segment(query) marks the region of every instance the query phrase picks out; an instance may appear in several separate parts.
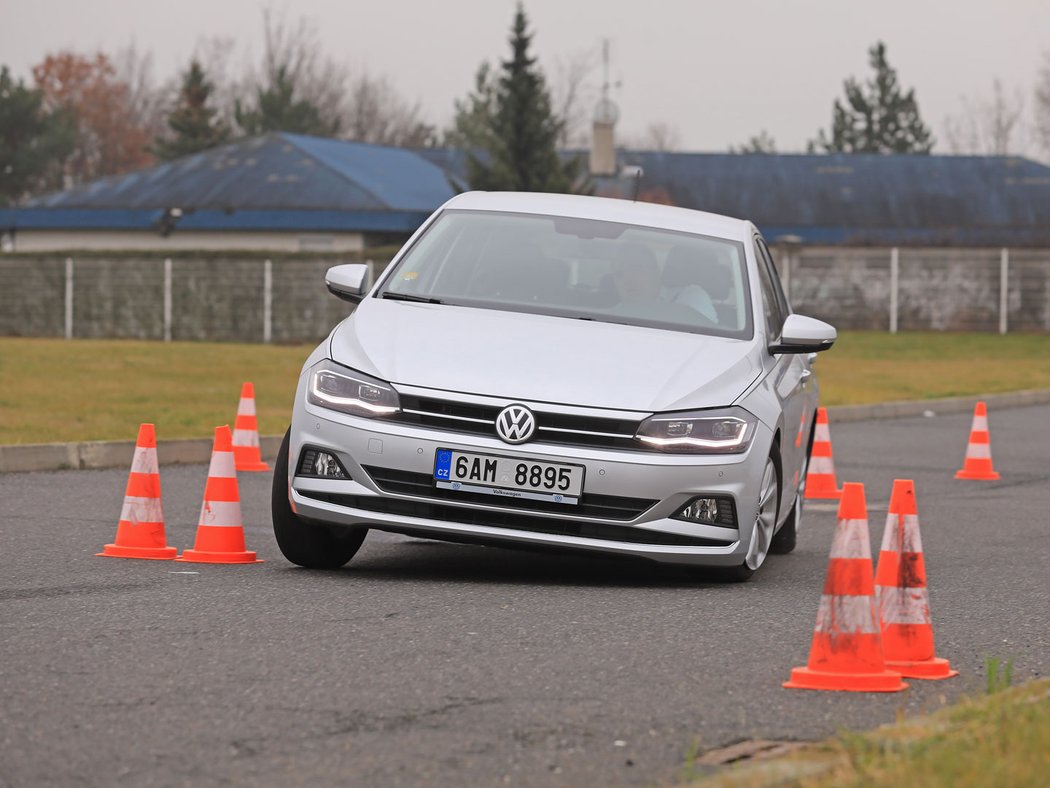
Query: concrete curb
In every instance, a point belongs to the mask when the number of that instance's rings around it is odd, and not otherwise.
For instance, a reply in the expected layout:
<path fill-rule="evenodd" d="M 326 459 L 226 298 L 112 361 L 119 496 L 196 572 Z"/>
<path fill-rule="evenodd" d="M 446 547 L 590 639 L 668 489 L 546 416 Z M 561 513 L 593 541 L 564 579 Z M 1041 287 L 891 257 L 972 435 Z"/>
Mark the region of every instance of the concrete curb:
<path fill-rule="evenodd" d="M 134 441 L 94 441 L 92 442 L 13 445 L 0 445 L 0 472 L 24 472 L 71 469 L 97 469 L 117 467 L 130 467 L 135 447 Z M 209 462 L 213 443 L 211 438 L 158 441 L 158 461 L 161 466 L 177 464 L 201 464 Z M 276 455 L 284 436 L 264 436 L 259 439 L 263 460 L 271 461 Z"/>
<path fill-rule="evenodd" d="M 71 469 L 97 469 L 130 466 L 134 450 L 134 441 L 93 441 L 76 443 L 0 445 L 0 472 L 26 472 Z M 840 423 L 919 416 L 929 411 L 937 415 L 970 412 L 978 400 L 984 400 L 991 409 L 1029 406 L 1050 403 L 1050 388 L 1009 393 L 930 400 L 892 402 L 863 405 L 828 407 L 829 421 Z M 158 459 L 161 466 L 176 464 L 202 464 L 209 461 L 212 445 L 212 439 L 183 439 L 158 442 Z M 261 436 L 260 440 L 262 457 L 270 462 L 276 455 L 284 436 Z"/>

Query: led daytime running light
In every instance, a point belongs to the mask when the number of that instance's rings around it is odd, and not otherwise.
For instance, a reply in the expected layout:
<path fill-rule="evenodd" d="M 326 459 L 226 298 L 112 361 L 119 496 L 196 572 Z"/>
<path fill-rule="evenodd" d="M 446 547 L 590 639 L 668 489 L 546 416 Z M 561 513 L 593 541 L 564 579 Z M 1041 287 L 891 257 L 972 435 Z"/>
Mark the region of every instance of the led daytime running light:
<path fill-rule="evenodd" d="M 733 449 L 745 444 L 749 432 L 747 423 L 743 422 L 743 428 L 735 438 L 719 440 L 712 440 L 688 437 L 664 438 L 645 436 L 638 436 L 638 439 L 647 444 L 662 448 L 671 448 L 681 446 L 718 449 Z"/>

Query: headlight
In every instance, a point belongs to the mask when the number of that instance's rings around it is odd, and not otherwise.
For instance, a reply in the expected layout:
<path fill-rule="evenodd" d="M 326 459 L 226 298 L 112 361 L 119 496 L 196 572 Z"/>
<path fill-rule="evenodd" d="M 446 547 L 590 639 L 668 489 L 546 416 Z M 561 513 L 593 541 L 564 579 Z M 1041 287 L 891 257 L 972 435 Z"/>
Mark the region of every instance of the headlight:
<path fill-rule="evenodd" d="M 756 418 L 741 408 L 733 407 L 728 409 L 654 415 L 642 422 L 634 438 L 649 447 L 671 453 L 698 453 L 702 454 L 741 453 L 747 450 L 755 431 Z"/>
<path fill-rule="evenodd" d="M 367 417 L 388 416 L 400 411 L 399 399 L 396 391 L 387 384 L 379 380 L 328 361 L 323 361 L 312 370 L 306 399 L 314 405 L 350 414 Z"/>

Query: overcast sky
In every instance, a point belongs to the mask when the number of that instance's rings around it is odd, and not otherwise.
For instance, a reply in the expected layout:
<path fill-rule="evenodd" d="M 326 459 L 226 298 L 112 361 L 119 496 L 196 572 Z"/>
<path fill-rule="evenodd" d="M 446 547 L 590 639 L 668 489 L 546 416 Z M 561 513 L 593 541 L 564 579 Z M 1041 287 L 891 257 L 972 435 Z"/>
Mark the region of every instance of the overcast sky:
<path fill-rule="evenodd" d="M 944 119 L 962 111 L 962 97 L 988 97 L 997 76 L 1010 91 L 1021 90 L 1030 109 L 1036 76 L 1050 45 L 1050 0 L 880 0 L 653 0 L 629 3 L 616 0 L 527 0 L 525 8 L 533 29 L 535 51 L 550 80 L 556 79 L 558 64 L 591 51 L 597 64 L 602 38 L 610 39 L 613 79 L 621 84 L 612 92 L 621 112 L 620 137 L 640 136 L 650 123 L 664 123 L 676 130 L 682 150 L 721 151 L 767 129 L 781 151 L 800 151 L 819 128 L 830 126 L 831 106 L 847 76 L 868 77 L 867 50 L 878 39 L 886 41 L 889 59 L 906 87 L 915 87 L 921 112 L 940 142 L 935 150 L 945 151 Z M 444 126 L 451 117 L 453 100 L 469 92 L 479 62 L 505 57 L 515 0 L 440 0 L 433 2 L 394 0 L 276 0 L 268 4 L 291 20 L 303 16 L 315 21 L 326 53 L 391 79 L 405 99 L 420 102 L 428 121 Z M 0 0 L 0 61 L 24 78 L 47 53 L 61 49 L 113 51 L 132 42 L 153 54 L 156 75 L 166 79 L 184 67 L 201 37 L 222 36 L 236 40 L 235 62 L 261 54 L 263 1 L 247 0 Z M 589 80 L 595 92 L 602 81 L 598 65 Z"/>

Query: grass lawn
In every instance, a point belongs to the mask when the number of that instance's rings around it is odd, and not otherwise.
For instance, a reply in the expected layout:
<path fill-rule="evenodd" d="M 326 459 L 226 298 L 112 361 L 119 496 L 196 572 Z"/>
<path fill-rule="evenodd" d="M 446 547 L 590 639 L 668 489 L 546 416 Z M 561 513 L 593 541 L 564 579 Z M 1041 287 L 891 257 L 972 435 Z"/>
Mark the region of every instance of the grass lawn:
<path fill-rule="evenodd" d="M 312 348 L 249 344 L 0 338 L 0 444 L 134 439 L 139 422 L 154 421 L 160 439 L 209 436 L 214 426 L 234 421 L 242 381 L 254 382 L 261 434 L 280 434 L 288 424 L 298 371 Z M 844 332 L 834 348 L 820 356 L 816 368 L 821 381 L 823 403 L 832 405 L 981 394 L 1050 387 L 1050 336 L 973 334 Z"/>
<path fill-rule="evenodd" d="M 782 758 L 744 763 L 695 782 L 698 770 L 694 764 L 686 764 L 684 781 L 692 786 L 762 786 L 785 785 L 836 788 L 840 786 L 884 786 L 895 788 L 953 788 L 957 786 L 1045 786 L 1050 769 L 1050 680 L 1043 679 L 977 698 L 971 698 L 924 717 L 902 719 L 896 724 L 863 733 L 842 732 L 834 739 L 808 746 Z"/>
<path fill-rule="evenodd" d="M 215 426 L 234 423 L 242 382 L 254 382 L 260 434 L 282 434 L 289 422 L 296 381 L 302 364 L 313 348 L 305 346 L 287 347 L 256 344 L 228 344 L 222 343 L 0 338 L 0 444 L 96 440 L 135 440 L 139 422 L 156 423 L 158 440 L 210 436 Z"/>

